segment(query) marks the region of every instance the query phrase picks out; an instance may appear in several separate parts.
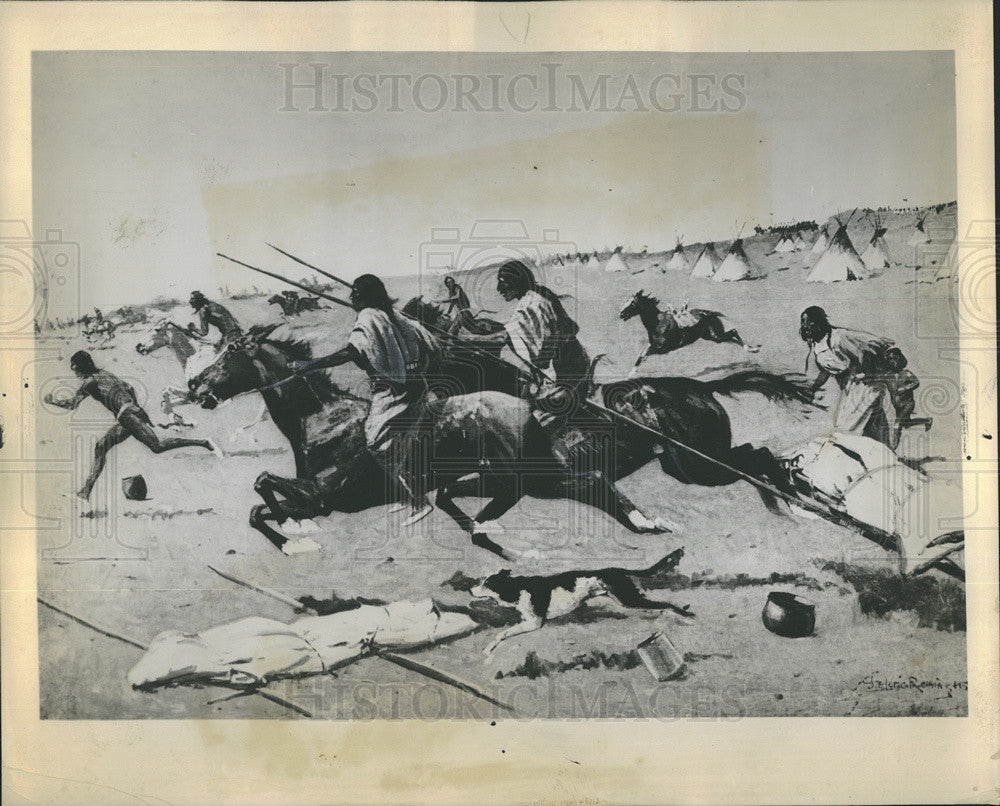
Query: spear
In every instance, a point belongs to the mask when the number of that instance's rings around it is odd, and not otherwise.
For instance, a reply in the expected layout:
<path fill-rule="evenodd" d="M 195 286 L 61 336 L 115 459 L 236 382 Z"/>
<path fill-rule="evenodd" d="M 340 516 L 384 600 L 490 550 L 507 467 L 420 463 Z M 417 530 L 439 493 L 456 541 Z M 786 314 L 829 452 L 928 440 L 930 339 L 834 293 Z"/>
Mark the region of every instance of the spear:
<path fill-rule="evenodd" d="M 246 263 L 230 257 L 222 253 L 217 253 L 218 256 L 231 262 L 257 272 L 281 281 L 320 297 L 353 310 L 353 306 L 348 302 L 342 299 L 316 291 L 303 284 L 294 281 L 272 272 L 252 266 Z"/>
<path fill-rule="evenodd" d="M 755 486 L 789 501 L 793 501 L 809 509 L 825 513 L 826 509 L 788 494 L 765 482 L 737 469 L 717 458 L 707 455 L 651 426 L 644 424 L 625 414 L 590 400 L 584 400 L 583 405 L 612 419 L 622 422 L 647 434 L 660 442 L 665 442 L 711 463 L 728 470 Z M 489 359 L 514 370 L 525 379 L 531 379 L 527 373 L 499 357 L 480 349 L 459 337 L 435 328 L 428 328 L 455 345 L 463 346 L 472 354 Z M 280 275 L 265 271 L 229 257 L 221 253 L 217 253 L 220 257 L 309 291 L 310 289 Z M 350 284 L 307 263 L 268 243 L 273 248 L 294 260 L 328 277 L 346 285 Z M 342 300 L 321 294 L 318 295 L 344 305 L 349 305 Z M 542 370 L 531 367 L 548 380 L 555 380 Z M 412 319 L 417 318 L 406 315 Z"/>
<path fill-rule="evenodd" d="M 272 244 L 264 242 L 271 248 L 294 261 L 326 277 L 344 285 L 349 288 L 353 288 L 353 283 L 347 281 L 337 276 L 327 272 L 311 264 Z"/>

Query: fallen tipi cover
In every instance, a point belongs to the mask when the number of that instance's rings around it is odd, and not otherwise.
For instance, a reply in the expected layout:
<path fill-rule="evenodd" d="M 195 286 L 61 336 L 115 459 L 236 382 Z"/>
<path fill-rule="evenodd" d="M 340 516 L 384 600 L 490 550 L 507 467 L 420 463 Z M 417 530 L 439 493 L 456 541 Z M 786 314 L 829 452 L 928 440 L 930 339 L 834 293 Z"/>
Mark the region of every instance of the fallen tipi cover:
<path fill-rule="evenodd" d="M 694 277 L 705 278 L 711 277 L 715 272 L 719 264 L 720 260 L 715 250 L 713 243 L 708 243 L 703 249 L 693 265 L 690 276 Z"/>
<path fill-rule="evenodd" d="M 716 282 L 735 281 L 751 278 L 756 276 L 748 258 L 743 248 L 743 242 L 741 238 L 737 238 L 730 248 L 728 253 L 711 278 Z"/>
<path fill-rule="evenodd" d="M 826 283 L 850 280 L 864 279 L 871 276 L 872 272 L 864 264 L 850 240 L 847 231 L 847 222 L 842 223 L 838 221 L 839 227 L 831 240 L 830 245 L 813 267 L 806 279 L 809 282 L 822 282 Z"/>

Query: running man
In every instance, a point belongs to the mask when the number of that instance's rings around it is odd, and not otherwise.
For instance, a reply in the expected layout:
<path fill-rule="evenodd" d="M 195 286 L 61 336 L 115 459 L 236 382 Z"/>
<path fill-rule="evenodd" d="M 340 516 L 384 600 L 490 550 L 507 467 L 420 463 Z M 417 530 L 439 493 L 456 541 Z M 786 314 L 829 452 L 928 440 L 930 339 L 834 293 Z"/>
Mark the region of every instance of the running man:
<path fill-rule="evenodd" d="M 424 417 L 428 391 L 426 375 L 440 359 L 440 349 L 435 339 L 423 326 L 396 313 L 382 281 L 373 274 L 359 276 L 353 283 L 350 300 L 358 315 L 345 347 L 327 356 L 292 366 L 299 372 L 353 363 L 368 373 L 372 389 L 371 407 L 365 423 L 367 448 L 391 481 L 400 481 L 402 497 L 410 504 L 412 512 L 402 525 L 410 526 L 434 510 L 426 495 L 425 468 L 417 467 L 420 426 Z"/>
<path fill-rule="evenodd" d="M 221 335 L 221 339 L 217 345 L 220 349 L 227 344 L 237 339 L 244 334 L 242 328 L 236 319 L 225 307 L 218 303 L 207 299 L 200 291 L 192 291 L 189 300 L 190 305 L 199 315 L 199 325 L 192 324 L 187 328 L 187 332 L 192 335 L 204 338 L 208 335 L 210 326 L 215 326 Z"/>
<path fill-rule="evenodd" d="M 139 406 L 133 387 L 110 372 L 96 368 L 90 353 L 80 350 L 71 357 L 70 366 L 74 373 L 85 381 L 73 397 L 57 400 L 48 392 L 43 399 L 45 403 L 74 411 L 86 397 L 91 397 L 115 415 L 117 422 L 96 444 L 93 464 L 89 476 L 77 494 L 82 500 L 88 500 L 95 484 L 104 468 L 108 451 L 131 436 L 143 443 L 155 454 L 184 447 L 200 447 L 211 451 L 221 458 L 222 453 L 212 440 L 173 438 L 160 439 L 156 436 L 147 413 Z"/>

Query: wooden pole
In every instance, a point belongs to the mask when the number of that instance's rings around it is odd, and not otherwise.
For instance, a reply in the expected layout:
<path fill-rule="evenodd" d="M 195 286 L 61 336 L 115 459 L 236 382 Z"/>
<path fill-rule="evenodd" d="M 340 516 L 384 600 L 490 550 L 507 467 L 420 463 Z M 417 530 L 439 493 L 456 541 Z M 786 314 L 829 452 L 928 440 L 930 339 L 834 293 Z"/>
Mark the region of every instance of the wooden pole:
<path fill-rule="evenodd" d="M 258 586 L 235 576 L 221 571 L 213 566 L 209 565 L 207 567 L 218 575 L 227 580 L 275 599 L 295 608 L 303 610 L 308 614 L 314 616 L 318 615 L 317 611 L 305 605 L 300 601 L 291 597 L 269 588 Z"/>

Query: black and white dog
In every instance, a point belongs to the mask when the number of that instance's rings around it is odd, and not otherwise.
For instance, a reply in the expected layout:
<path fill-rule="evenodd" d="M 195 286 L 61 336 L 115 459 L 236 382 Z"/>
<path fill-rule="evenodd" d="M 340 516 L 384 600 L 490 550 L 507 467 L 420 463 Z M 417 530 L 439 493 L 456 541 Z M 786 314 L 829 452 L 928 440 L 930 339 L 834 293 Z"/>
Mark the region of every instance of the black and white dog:
<path fill-rule="evenodd" d="M 519 623 L 499 633 L 495 640 L 483 651 L 489 656 L 501 642 L 511 637 L 540 629 L 547 620 L 568 614 L 588 600 L 600 596 L 610 595 L 623 605 L 629 607 L 668 610 L 689 618 L 695 617 L 686 607 L 682 608 L 668 602 L 649 600 L 638 588 L 632 578 L 642 578 L 669 571 L 676 567 L 683 555 L 683 548 L 679 548 L 648 568 L 640 570 L 609 568 L 591 571 L 572 571 L 546 576 L 513 576 L 507 569 L 487 577 L 470 591 L 473 598 L 489 598 L 504 604 L 516 606 L 522 619 Z"/>

